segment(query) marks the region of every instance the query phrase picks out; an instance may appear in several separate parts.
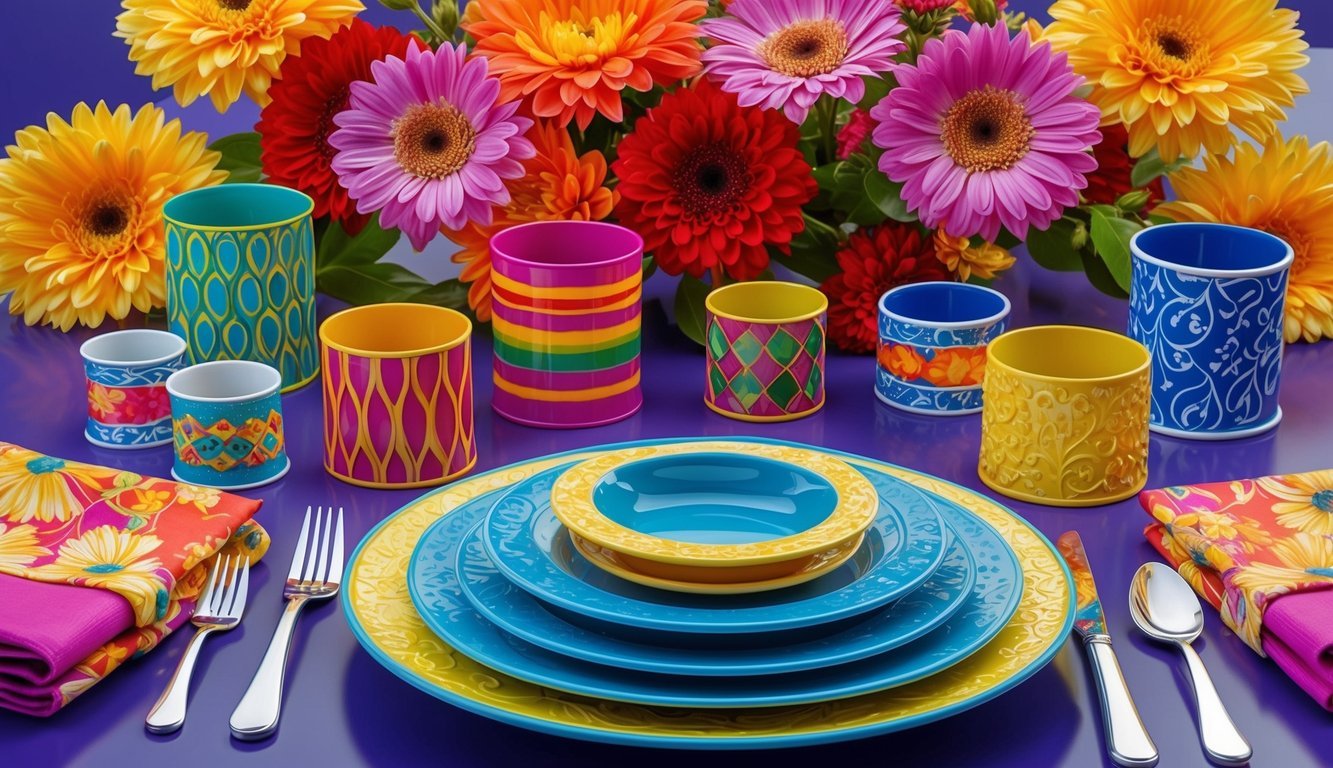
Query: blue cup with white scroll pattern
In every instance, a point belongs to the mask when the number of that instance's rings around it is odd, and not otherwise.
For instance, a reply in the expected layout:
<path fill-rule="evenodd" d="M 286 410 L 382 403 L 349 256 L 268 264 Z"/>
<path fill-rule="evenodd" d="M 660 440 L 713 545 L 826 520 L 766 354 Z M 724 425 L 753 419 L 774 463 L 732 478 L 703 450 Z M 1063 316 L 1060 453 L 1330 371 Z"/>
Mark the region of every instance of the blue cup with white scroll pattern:
<path fill-rule="evenodd" d="M 987 344 L 1005 331 L 1011 304 L 1003 294 L 979 285 L 942 281 L 908 284 L 891 289 L 880 298 L 878 315 L 879 333 L 875 389 L 877 397 L 887 405 L 909 412 L 931 415 L 961 415 L 980 412 Z"/>
<path fill-rule="evenodd" d="M 1278 396 L 1283 348 L 1283 318 L 1289 270 L 1295 258 L 1291 246 L 1279 238 L 1256 229 L 1213 223 L 1176 223 L 1150 227 L 1135 234 L 1131 241 L 1132 265 L 1129 335 L 1147 347 L 1152 356 L 1152 391 L 1150 429 L 1168 436 L 1212 440 L 1248 437 L 1275 428 L 1282 417 Z"/>

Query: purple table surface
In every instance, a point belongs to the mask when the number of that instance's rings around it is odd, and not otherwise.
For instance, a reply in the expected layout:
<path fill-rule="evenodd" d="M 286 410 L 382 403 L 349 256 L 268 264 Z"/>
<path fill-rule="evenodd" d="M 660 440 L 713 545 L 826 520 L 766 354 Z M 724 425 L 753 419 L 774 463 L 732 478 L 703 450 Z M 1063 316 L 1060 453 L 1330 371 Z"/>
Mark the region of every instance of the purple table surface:
<path fill-rule="evenodd" d="M 1078 642 L 1068 641 L 1050 666 L 999 699 L 935 724 L 867 740 L 777 752 L 691 754 L 600 745 L 536 734 L 465 713 L 412 688 L 377 665 L 356 643 L 335 603 L 310 608 L 298 626 L 288 669 L 281 729 L 275 738 L 254 745 L 231 740 L 226 723 L 263 653 L 281 611 L 280 586 L 306 504 L 344 505 L 351 542 L 420 492 L 365 490 L 341 483 L 322 471 L 319 384 L 284 397 L 293 470 L 283 481 L 253 493 L 266 502 L 258 518 L 273 536 L 271 555 L 253 574 L 250 602 L 242 627 L 206 642 L 196 671 L 187 724 L 172 737 L 146 735 L 142 720 L 172 673 L 186 643 L 186 631 L 125 667 L 52 719 L 37 720 L 0 712 L 0 764 L 10 766 L 171 764 L 178 765 L 677 765 L 776 764 L 1066 766 L 1106 765 L 1096 698 Z M 762 435 L 826 446 L 893 462 L 981 490 L 975 471 L 980 417 L 932 418 L 905 414 L 878 404 L 872 393 L 872 358 L 831 355 L 827 407 L 814 417 L 782 425 L 748 425 L 711 414 L 702 403 L 703 355 L 650 304 L 644 317 L 644 410 L 623 423 L 595 429 L 550 432 L 510 424 L 490 412 L 489 337 L 483 330 L 474 339 L 480 470 L 559 451 L 615 441 L 676 436 Z M 1182 660 L 1176 651 L 1151 644 L 1133 629 L 1125 600 L 1130 577 L 1139 564 L 1155 556 L 1140 534 L 1147 519 L 1135 500 L 1101 508 L 1066 510 L 1006 502 L 1051 537 L 1075 528 L 1085 540 L 1126 677 L 1167 767 L 1204 765 Z M 122 452 L 93 448 L 81 438 L 84 395 L 77 346 L 90 333 L 27 329 L 13 317 L 0 325 L 0 438 L 51 454 L 163 476 L 170 470 L 170 449 Z M 1294 345 L 1286 354 L 1281 399 L 1287 418 L 1274 434 L 1235 443 L 1196 443 L 1153 437 L 1150 456 L 1150 484 L 1156 486 L 1333 467 L 1328 383 L 1333 381 L 1333 345 Z M 1230 711 L 1254 745 L 1254 766 L 1327 766 L 1333 743 L 1333 719 L 1268 661 L 1250 652 L 1210 611 L 1199 648 Z M 1060 321 L 1123 329 L 1125 305 L 1096 295 L 1078 274 L 1037 274 L 1020 267 L 997 284 L 1015 301 L 1014 325 Z"/>

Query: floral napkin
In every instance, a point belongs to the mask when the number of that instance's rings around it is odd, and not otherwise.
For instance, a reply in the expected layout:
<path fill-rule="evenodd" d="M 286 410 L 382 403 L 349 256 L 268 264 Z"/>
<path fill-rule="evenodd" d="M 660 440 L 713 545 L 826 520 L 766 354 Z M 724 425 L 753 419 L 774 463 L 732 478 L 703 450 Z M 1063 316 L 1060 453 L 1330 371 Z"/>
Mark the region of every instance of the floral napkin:
<path fill-rule="evenodd" d="M 268 548 L 268 535 L 251 519 L 261 503 L 217 491 L 59 459 L 0 441 L 0 706 L 43 717 L 54 713 L 126 661 L 155 647 L 165 636 L 189 620 L 213 556 L 224 550 L 257 561 Z"/>
<path fill-rule="evenodd" d="M 1333 711 L 1333 470 L 1144 491 L 1139 500 L 1155 520 L 1144 534 L 1201 596 L 1217 607 L 1225 624 L 1259 654 L 1272 657 L 1300 686 Z"/>

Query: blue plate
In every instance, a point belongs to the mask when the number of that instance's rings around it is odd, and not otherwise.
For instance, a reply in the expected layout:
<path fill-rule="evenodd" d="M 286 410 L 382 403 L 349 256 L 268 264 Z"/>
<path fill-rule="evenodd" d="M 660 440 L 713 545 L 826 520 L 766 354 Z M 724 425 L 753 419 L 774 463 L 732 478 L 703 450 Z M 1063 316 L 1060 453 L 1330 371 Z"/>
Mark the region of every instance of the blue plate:
<path fill-rule="evenodd" d="M 1014 554 L 997 532 L 967 512 L 937 499 L 941 509 L 976 565 L 976 582 L 962 608 L 938 629 L 901 648 L 847 664 L 791 674 L 742 677 L 679 676 L 618 669 L 571 659 L 515 638 L 480 616 L 463 595 L 456 566 L 467 534 L 483 517 L 482 505 L 457 509 L 428 528 L 412 555 L 407 578 L 410 598 L 427 627 L 459 652 L 488 667 L 539 685 L 587 696 L 648 705 L 697 708 L 760 707 L 819 702 L 883 690 L 923 678 L 967 658 L 999 632 L 1016 610 L 1022 589 L 1022 572 Z M 466 568 L 484 567 L 465 551 L 462 559 Z"/>
<path fill-rule="evenodd" d="M 818 579 L 781 590 L 740 595 L 697 595 L 664 591 L 638 585 L 590 567 L 576 573 L 566 567 L 572 561 L 554 550 L 568 543 L 568 534 L 550 508 L 550 489 L 571 463 L 535 474 L 515 484 L 493 506 L 482 531 L 486 552 L 498 570 L 510 581 L 552 606 L 582 617 L 585 624 L 624 637 L 652 637 L 654 642 L 662 631 L 693 635 L 752 633 L 803 630 L 860 615 L 910 593 L 937 569 L 945 556 L 944 527 L 935 504 L 920 491 L 888 474 L 859 467 L 881 496 L 880 513 L 866 535 L 873 558 L 854 558 Z"/>
<path fill-rule="evenodd" d="M 956 539 L 949 546 L 944 562 L 927 581 L 909 595 L 835 633 L 807 641 L 768 647 L 701 648 L 649 644 L 623 640 L 562 620 L 547 610 L 546 605 L 504 578 L 484 552 L 481 523 L 467 534 L 456 565 L 464 596 L 482 617 L 514 636 L 556 653 L 595 663 L 622 668 L 670 674 L 706 676 L 741 676 L 795 672 L 849 662 L 899 647 L 933 630 L 956 612 L 970 594 L 976 577 L 968 549 Z M 561 558 L 582 559 L 571 544 L 555 548 Z M 568 568 L 594 569 L 586 561 L 569 563 Z M 483 497 L 470 503 L 488 507 L 493 500 Z M 423 536 L 422 552 L 432 551 L 438 544 L 425 543 Z M 865 547 L 855 556 L 869 558 Z"/>

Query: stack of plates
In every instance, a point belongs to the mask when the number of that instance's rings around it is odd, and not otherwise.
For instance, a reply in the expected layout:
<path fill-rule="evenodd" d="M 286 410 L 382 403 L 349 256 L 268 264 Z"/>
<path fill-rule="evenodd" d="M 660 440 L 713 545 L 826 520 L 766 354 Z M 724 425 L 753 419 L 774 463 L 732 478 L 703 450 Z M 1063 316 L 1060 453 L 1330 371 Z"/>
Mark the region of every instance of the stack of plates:
<path fill-rule="evenodd" d="M 1020 682 L 1050 661 L 1074 618 L 1069 572 L 1049 542 L 1021 519 L 983 496 L 931 477 L 863 458 L 771 440 L 725 441 L 661 441 L 610 446 L 540 459 L 474 477 L 424 497 L 385 520 L 361 542 L 351 560 L 343 594 L 348 621 L 364 647 L 386 668 L 427 692 L 474 712 L 536 730 L 607 742 L 695 748 L 760 748 L 857 738 L 928 722 L 988 700 Z M 751 589 L 661 589 L 618 550 L 585 540 L 577 544 L 552 508 L 553 486 L 564 518 L 571 484 L 559 480 L 583 461 L 606 477 L 605 466 L 649 456 L 727 452 L 781 460 L 812 451 L 847 462 L 878 496 L 875 512 L 858 531 L 850 554 L 802 581 Z"/>

